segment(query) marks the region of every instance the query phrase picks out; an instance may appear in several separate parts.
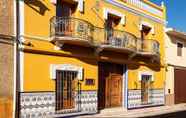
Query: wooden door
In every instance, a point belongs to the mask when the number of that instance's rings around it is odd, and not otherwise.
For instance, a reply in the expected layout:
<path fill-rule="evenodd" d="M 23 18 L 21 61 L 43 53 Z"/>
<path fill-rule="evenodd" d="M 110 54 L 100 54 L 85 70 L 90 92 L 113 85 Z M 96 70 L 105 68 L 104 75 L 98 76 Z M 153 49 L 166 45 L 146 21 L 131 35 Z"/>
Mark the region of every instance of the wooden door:
<path fill-rule="evenodd" d="M 146 75 L 142 75 L 141 87 L 142 99 L 142 103 L 146 104 L 147 103 L 148 103 L 149 94 L 150 82 L 150 77 L 152 76 Z"/>
<path fill-rule="evenodd" d="M 69 71 L 57 71 L 56 74 L 56 78 L 57 76 L 56 81 L 56 110 L 70 109 L 74 108 L 74 103 L 75 87 L 75 78 L 77 74 L 77 72 Z"/>
<path fill-rule="evenodd" d="M 119 75 L 111 74 L 110 78 L 106 79 L 106 107 L 114 107 L 121 106 L 122 104 L 122 79 L 121 75 Z"/>
<path fill-rule="evenodd" d="M 98 88 L 98 106 L 99 110 L 102 109 L 109 107 L 121 106 L 122 104 L 122 85 L 123 65 L 111 63 L 103 62 L 99 62 L 98 65 L 99 69 L 98 67 L 99 72 L 98 73 L 99 77 Z M 117 84 L 112 84 L 115 83 Z"/>
<path fill-rule="evenodd" d="M 186 103 L 186 94 L 185 90 L 186 84 L 186 68 L 177 68 L 179 69 L 175 69 L 174 72 L 174 85 L 175 83 L 174 87 L 175 99 L 175 104 L 182 103 Z"/>

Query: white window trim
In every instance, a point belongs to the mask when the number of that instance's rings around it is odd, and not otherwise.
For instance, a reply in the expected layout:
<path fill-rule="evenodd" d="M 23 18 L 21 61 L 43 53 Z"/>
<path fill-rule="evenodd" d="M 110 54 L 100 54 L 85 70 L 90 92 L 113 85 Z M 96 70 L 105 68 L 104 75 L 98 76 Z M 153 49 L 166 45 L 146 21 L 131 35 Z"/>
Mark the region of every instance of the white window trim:
<path fill-rule="evenodd" d="M 112 14 L 117 16 L 121 18 L 120 24 L 121 23 L 123 25 L 125 25 L 126 21 L 126 16 L 123 14 L 115 10 L 107 8 L 104 8 L 103 11 L 103 17 L 106 21 L 108 18 L 108 14 Z"/>
<path fill-rule="evenodd" d="M 185 44 L 184 46 L 185 43 L 182 41 L 176 40 L 176 56 L 178 57 L 182 57 L 180 58 L 184 57 L 184 48 Z M 182 56 L 178 56 L 177 51 L 178 46 L 177 48 L 178 44 L 179 43 L 183 45 L 182 52 Z"/>
<path fill-rule="evenodd" d="M 151 81 L 154 81 L 154 73 L 150 71 L 139 71 L 138 76 L 140 82 L 142 79 L 142 75 L 147 75 L 151 76 Z"/>
<path fill-rule="evenodd" d="M 50 78 L 52 79 L 56 79 L 56 70 L 69 71 L 77 71 L 78 72 L 77 79 L 79 80 L 83 80 L 83 67 L 78 66 L 70 64 L 51 64 L 50 67 Z"/>
<path fill-rule="evenodd" d="M 145 21 L 141 21 L 139 28 L 140 32 L 142 29 L 143 24 L 145 26 L 147 26 L 151 28 L 151 31 L 149 31 L 153 34 L 155 34 L 155 30 L 153 25 L 148 22 Z"/>

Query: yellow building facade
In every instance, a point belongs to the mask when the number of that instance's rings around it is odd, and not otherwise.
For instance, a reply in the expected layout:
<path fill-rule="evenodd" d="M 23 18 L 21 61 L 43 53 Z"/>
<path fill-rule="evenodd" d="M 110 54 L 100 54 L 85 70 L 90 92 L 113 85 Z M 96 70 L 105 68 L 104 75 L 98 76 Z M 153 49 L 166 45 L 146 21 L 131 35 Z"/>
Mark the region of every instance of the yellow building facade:
<path fill-rule="evenodd" d="M 68 113 L 96 113 L 100 110 L 115 107 L 121 107 L 128 109 L 150 106 L 164 105 L 164 83 L 165 79 L 164 56 L 164 29 L 166 22 L 166 9 L 164 5 L 159 6 L 152 3 L 147 0 L 62 0 L 47 0 L 43 1 L 39 0 L 33 1 L 25 0 L 20 2 L 20 19 L 21 23 L 20 32 L 21 36 L 20 53 L 20 113 L 21 117 L 32 116 L 36 116 L 53 115 L 57 113 L 65 114 Z"/>

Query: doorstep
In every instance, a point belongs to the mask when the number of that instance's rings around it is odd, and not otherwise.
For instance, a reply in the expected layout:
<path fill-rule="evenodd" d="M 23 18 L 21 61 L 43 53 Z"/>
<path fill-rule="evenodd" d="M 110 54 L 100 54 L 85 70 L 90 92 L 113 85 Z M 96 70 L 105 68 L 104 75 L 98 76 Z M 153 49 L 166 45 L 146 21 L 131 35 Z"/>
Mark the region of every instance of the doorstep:
<path fill-rule="evenodd" d="M 55 114 L 51 117 L 54 118 L 62 118 L 65 117 L 63 118 L 70 117 L 75 117 L 85 115 L 92 115 L 96 113 L 94 112 L 75 112 L 73 113 L 67 113 L 59 114 Z"/>
<path fill-rule="evenodd" d="M 115 111 L 113 110 L 112 112 L 108 112 L 104 113 L 100 112 L 99 114 L 92 115 L 78 116 L 81 117 L 108 117 L 119 117 L 132 118 L 143 117 L 147 117 L 159 115 L 171 113 L 183 111 L 186 111 L 186 104 L 176 104 L 178 105 L 164 106 L 153 107 L 147 108 L 136 109 L 130 110 L 124 110 L 126 109 L 118 111 L 117 110 Z"/>

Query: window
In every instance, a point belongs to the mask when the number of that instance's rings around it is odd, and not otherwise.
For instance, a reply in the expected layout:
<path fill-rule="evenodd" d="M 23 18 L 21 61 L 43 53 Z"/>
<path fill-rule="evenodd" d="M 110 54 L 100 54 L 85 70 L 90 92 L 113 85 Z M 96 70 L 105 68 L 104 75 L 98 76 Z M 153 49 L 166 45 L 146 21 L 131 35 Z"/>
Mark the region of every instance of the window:
<path fill-rule="evenodd" d="M 183 54 L 182 55 L 183 51 L 183 43 L 178 42 L 177 45 L 177 56 L 182 56 Z"/>

